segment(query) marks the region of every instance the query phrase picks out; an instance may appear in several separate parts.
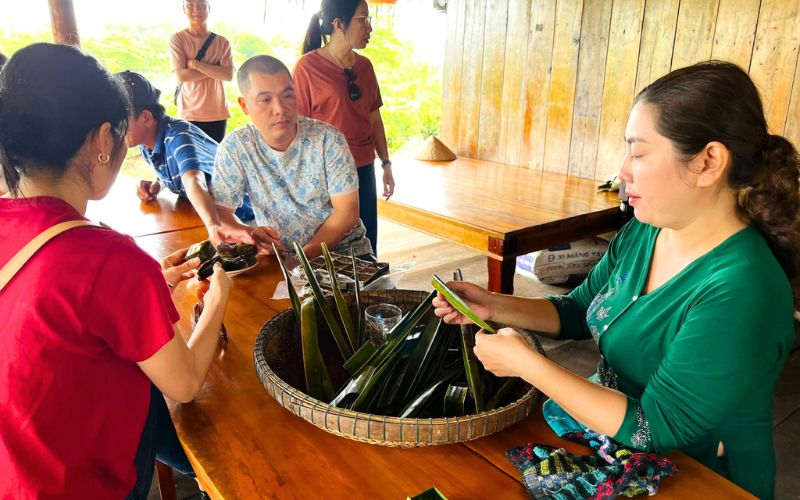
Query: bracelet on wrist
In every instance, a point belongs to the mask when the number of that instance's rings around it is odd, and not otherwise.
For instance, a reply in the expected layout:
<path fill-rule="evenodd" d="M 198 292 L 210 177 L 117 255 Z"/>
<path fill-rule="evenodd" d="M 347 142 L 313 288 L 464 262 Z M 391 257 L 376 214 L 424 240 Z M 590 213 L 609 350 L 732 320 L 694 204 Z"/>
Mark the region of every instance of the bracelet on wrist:
<path fill-rule="evenodd" d="M 383 159 L 381 162 L 381 166 L 384 167 L 385 167 L 388 165 L 392 165 L 392 164 L 391 160 L 387 159 Z"/>

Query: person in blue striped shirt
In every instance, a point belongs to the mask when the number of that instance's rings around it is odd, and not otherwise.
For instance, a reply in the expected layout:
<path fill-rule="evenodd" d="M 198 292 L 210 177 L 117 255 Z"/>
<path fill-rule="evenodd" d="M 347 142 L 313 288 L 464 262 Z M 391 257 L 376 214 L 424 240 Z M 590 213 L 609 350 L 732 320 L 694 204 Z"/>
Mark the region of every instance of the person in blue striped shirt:
<path fill-rule="evenodd" d="M 157 177 L 156 181 L 141 180 L 137 187 L 137 195 L 145 202 L 154 201 L 163 186 L 179 196 L 187 197 L 207 227 L 211 221 L 216 219 L 216 206 L 208 190 L 211 181 L 218 144 L 195 125 L 166 115 L 164 107 L 159 103 L 160 92 L 141 74 L 129 70 L 117 74 L 127 87 L 134 109 L 134 117 L 130 123 L 127 137 L 128 147 L 140 146 L 142 156 L 153 168 Z M 248 198 L 234 213 L 243 222 L 248 223 L 255 218 Z"/>

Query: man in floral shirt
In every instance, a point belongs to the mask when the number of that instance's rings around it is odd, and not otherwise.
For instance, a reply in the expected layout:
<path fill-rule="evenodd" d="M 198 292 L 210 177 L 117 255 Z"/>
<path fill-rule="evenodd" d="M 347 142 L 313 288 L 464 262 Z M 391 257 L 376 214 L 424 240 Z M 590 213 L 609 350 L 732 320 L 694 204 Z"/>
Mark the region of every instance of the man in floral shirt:
<path fill-rule="evenodd" d="M 220 241 L 244 241 L 254 243 L 262 250 L 271 253 L 273 242 L 280 251 L 290 249 L 296 240 L 310 259 L 321 254 L 320 243 L 324 241 L 334 251 L 349 253 L 351 246 L 357 255 L 372 258 L 372 248 L 365 236 L 365 229 L 359 218 L 358 179 L 354 162 L 344 137 L 336 128 L 319 121 L 299 116 L 292 78 L 285 64 L 272 57 L 263 55 L 251 58 L 242 65 L 237 75 L 241 96 L 237 101 L 253 122 L 228 135 L 220 145 L 217 153 L 211 188 L 220 217 L 208 225 L 209 234 Z M 246 193 L 250 197 L 257 224 L 255 228 L 237 223 L 232 212 L 241 202 Z"/>

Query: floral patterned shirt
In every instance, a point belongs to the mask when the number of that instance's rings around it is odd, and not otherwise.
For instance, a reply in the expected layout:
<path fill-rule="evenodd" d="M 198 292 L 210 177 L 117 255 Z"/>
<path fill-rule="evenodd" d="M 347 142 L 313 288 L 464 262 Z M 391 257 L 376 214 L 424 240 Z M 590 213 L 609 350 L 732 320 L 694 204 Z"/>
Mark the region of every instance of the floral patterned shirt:
<path fill-rule="evenodd" d="M 216 203 L 229 208 L 239 206 L 245 194 L 249 195 L 257 224 L 277 229 L 285 248 L 292 249 L 294 241 L 304 246 L 333 212 L 332 198 L 358 191 L 358 179 L 354 162 L 344 138 L 334 127 L 319 121 L 300 116 L 298 120 L 298 132 L 294 141 L 285 152 L 277 151 L 269 147 L 253 124 L 249 124 L 229 134 L 219 146 L 213 174 L 211 190 Z M 360 220 L 343 238 L 333 251 L 348 253 L 351 245 L 356 255 L 371 254 L 372 250 Z"/>

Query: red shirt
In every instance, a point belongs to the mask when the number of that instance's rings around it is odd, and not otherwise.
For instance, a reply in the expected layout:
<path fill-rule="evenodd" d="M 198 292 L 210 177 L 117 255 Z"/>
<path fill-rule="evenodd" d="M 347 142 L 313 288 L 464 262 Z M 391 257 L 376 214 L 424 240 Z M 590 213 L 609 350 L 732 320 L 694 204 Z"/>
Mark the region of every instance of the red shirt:
<path fill-rule="evenodd" d="M 355 53 L 355 62 L 352 68 L 357 76 L 355 82 L 361 90 L 361 97 L 353 102 L 349 96 L 347 79 L 342 68 L 312 51 L 301 57 L 294 69 L 293 79 L 295 84 L 299 114 L 328 123 L 336 127 L 345 137 L 357 166 L 363 166 L 374 163 L 375 151 L 371 114 L 382 106 L 380 91 L 372 63 L 365 57 Z"/>
<path fill-rule="evenodd" d="M 134 459 L 148 410 L 150 381 L 135 363 L 149 358 L 171 339 L 178 316 L 158 263 L 138 248 L 131 238 L 107 229 L 78 228 L 59 235 L 42 247 L 0 293 L 0 317 L 3 324 L 0 344 L 0 498 L 122 498 L 130 492 L 137 478 Z M 36 235 L 56 223 L 83 218 L 60 198 L 39 197 L 27 199 L 0 199 L 0 267 Z"/>

